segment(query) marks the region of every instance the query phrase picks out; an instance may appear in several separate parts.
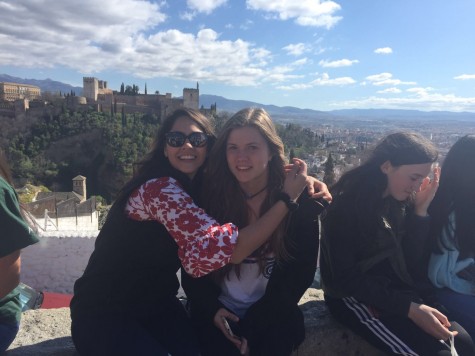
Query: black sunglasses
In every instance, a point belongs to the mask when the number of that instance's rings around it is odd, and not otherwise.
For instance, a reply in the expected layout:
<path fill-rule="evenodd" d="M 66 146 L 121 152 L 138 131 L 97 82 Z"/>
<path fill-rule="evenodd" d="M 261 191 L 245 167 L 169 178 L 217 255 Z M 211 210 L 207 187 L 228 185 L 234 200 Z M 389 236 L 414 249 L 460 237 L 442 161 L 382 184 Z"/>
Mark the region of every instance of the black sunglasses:
<path fill-rule="evenodd" d="M 181 132 L 169 132 L 165 134 L 166 142 L 169 146 L 177 148 L 183 146 L 187 139 L 193 147 L 202 147 L 206 145 L 208 141 L 208 135 L 202 132 L 193 132 L 187 136 Z"/>

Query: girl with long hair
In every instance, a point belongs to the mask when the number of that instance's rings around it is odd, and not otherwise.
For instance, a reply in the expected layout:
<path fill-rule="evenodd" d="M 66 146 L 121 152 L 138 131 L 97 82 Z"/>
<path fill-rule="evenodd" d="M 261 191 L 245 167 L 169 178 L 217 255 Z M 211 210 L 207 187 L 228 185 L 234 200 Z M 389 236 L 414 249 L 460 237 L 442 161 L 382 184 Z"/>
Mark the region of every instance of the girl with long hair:
<path fill-rule="evenodd" d="M 320 262 L 322 282 L 326 302 L 332 315 L 339 321 L 379 349 L 389 354 L 434 356 L 451 355 L 450 339 L 455 335 L 455 347 L 460 355 L 474 355 L 473 341 L 457 323 L 451 322 L 438 310 L 426 304 L 420 289 L 419 271 L 425 259 L 430 219 L 426 211 L 436 192 L 439 178 L 439 169 L 432 167 L 438 156 L 437 150 L 430 141 L 415 133 L 398 132 L 386 136 L 374 147 L 366 161 L 359 166 L 345 173 L 331 189 L 334 199 L 322 220 L 321 258 Z M 432 180 L 427 177 L 432 170 L 434 176 Z"/>
<path fill-rule="evenodd" d="M 31 228 L 28 225 L 23 218 L 18 197 L 14 189 L 9 167 L 1 149 L 0 151 L 0 219 L 2 232 L 0 236 L 0 353 L 4 352 L 14 339 L 18 332 L 21 315 L 20 293 L 16 288 L 20 281 L 20 271 L 21 263 L 20 250 L 39 241 Z"/>
<path fill-rule="evenodd" d="M 265 356 L 289 355 L 303 341 L 305 334 L 303 316 L 298 306 L 298 301 L 312 282 L 316 268 L 318 247 L 318 215 L 324 208 L 315 201 L 304 196 L 297 203 L 281 191 L 286 174 L 285 169 L 284 147 L 268 114 L 263 109 L 251 108 L 239 111 L 226 122 L 210 154 L 210 160 L 205 177 L 203 204 L 207 211 L 220 222 L 232 220 L 240 229 L 251 224 L 267 212 L 272 205 L 279 201 L 284 201 L 292 212 L 280 223 L 266 243 L 251 254 L 240 264 L 227 266 L 203 278 L 195 279 L 182 275 L 182 284 L 188 297 L 192 320 L 199 336 L 202 355 L 232 355 L 247 354 Z"/>
<path fill-rule="evenodd" d="M 458 321 L 475 340 L 475 180 L 475 135 L 466 135 L 458 140 L 450 149 L 443 163 L 439 188 L 434 199 L 429 208 L 429 212 L 432 217 L 433 252 L 429 264 L 429 277 L 436 288 L 436 295 L 438 299 L 447 309 L 452 317 Z"/>
<path fill-rule="evenodd" d="M 151 151 L 140 161 L 132 179 L 123 188 L 108 215 L 107 219 L 96 240 L 95 247 L 83 275 L 76 281 L 71 305 L 72 335 L 75 345 L 81 355 L 198 355 L 194 336 L 181 303 L 176 297 L 179 285 L 176 274 L 181 265 L 194 277 L 201 276 L 229 263 L 237 263 L 263 243 L 287 213 L 287 208 L 283 202 L 274 204 L 267 214 L 247 229 L 240 229 L 238 238 L 238 227 L 231 223 L 219 223 L 194 204 L 193 199 L 200 187 L 202 169 L 214 139 L 213 129 L 209 120 L 198 111 L 187 109 L 178 109 L 165 119 L 158 131 Z M 293 165 L 282 189 L 295 199 L 303 189 L 306 179 L 306 168 Z M 264 236 L 256 242 L 255 233 Z"/>

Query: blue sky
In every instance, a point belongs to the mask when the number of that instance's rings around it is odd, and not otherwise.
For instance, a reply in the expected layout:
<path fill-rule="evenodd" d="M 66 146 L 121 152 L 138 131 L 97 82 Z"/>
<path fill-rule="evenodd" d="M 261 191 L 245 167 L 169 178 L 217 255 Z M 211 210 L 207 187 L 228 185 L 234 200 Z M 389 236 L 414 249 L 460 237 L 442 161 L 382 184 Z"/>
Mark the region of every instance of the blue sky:
<path fill-rule="evenodd" d="M 201 94 L 215 94 L 231 99 L 248 100 L 266 104 L 325 110 L 352 108 L 386 108 L 475 112 L 475 0 L 347 0 L 337 1 L 301 0 L 170 0 L 166 1 L 102 0 L 63 1 L 49 0 L 0 0 L 0 73 L 26 78 L 43 79 L 49 78 L 82 87 L 82 76 L 92 76 L 108 81 L 110 88 L 119 90 L 122 81 L 127 85 L 137 84 L 142 92 L 146 82 L 149 94 L 157 90 L 181 96 L 183 87 L 194 87 L 199 81 Z"/>

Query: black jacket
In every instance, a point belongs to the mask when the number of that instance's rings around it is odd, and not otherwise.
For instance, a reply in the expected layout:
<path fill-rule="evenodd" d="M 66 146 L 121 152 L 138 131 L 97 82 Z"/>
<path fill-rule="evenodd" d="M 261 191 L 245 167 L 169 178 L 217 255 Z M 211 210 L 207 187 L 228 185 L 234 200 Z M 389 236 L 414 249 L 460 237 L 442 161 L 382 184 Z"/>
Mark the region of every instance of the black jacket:
<path fill-rule="evenodd" d="M 422 303 L 421 291 L 418 287 L 420 271 L 424 269 L 423 265 L 427 259 L 427 241 L 430 219 L 416 216 L 402 203 L 390 198 L 386 198 L 381 213 L 374 217 L 377 222 L 373 230 L 367 231 L 358 220 L 355 211 L 357 203 L 343 196 L 339 196 L 322 220 L 322 233 L 320 262 L 322 282 L 325 295 L 335 298 L 353 297 L 378 309 L 382 312 L 407 316 L 411 302 Z"/>
<path fill-rule="evenodd" d="M 317 263 L 319 227 L 318 216 L 322 208 L 309 198 L 304 198 L 299 201 L 300 207 L 292 214 L 285 238 L 287 248 L 292 258 L 287 261 L 275 264 L 268 282 L 265 293 L 262 298 L 252 305 L 239 323 L 241 333 L 248 341 L 251 346 L 257 342 L 265 340 L 265 334 L 269 327 L 279 325 L 288 329 L 288 334 L 296 346 L 303 341 L 305 334 L 303 321 L 297 325 L 287 322 L 291 314 L 297 312 L 301 314 L 298 308 L 298 302 L 306 290 L 313 281 Z M 219 301 L 220 289 L 212 275 L 194 279 L 182 270 L 182 285 L 189 300 L 191 315 L 195 321 L 213 323 L 213 319 L 218 309 L 224 307 Z"/>
<path fill-rule="evenodd" d="M 100 314 L 122 314 L 134 317 L 142 317 L 156 314 L 167 308 L 167 301 L 176 296 L 179 286 L 178 278 L 176 274 L 181 265 L 178 255 L 178 246 L 164 226 L 156 221 L 135 221 L 126 216 L 124 209 L 129 193 L 149 179 L 145 178 L 129 187 L 126 194 L 115 202 L 108 215 L 107 219 L 96 240 L 95 247 L 83 275 L 74 284 L 74 296 L 71 302 L 71 315 L 72 319 L 84 316 L 92 316 Z M 181 173 L 169 167 L 163 167 L 161 176 L 170 176 L 180 181 L 189 194 L 193 190 L 191 181 Z"/>

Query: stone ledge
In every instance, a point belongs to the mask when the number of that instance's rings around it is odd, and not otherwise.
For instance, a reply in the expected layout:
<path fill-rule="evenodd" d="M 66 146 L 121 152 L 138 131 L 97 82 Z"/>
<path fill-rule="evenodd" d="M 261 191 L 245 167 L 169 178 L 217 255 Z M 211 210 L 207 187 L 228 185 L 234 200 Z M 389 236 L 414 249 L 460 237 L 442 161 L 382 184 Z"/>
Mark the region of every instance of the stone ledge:
<path fill-rule="evenodd" d="M 313 356 L 317 355 L 330 356 L 383 356 L 385 354 L 375 348 L 348 329 L 344 327 L 333 319 L 323 300 L 323 292 L 319 289 L 309 288 L 301 299 L 299 303 L 304 315 L 306 331 L 306 337 L 304 341 L 297 351 L 292 354 L 292 356 Z"/>
<path fill-rule="evenodd" d="M 71 324 L 69 308 L 59 308 L 57 309 L 45 309 L 29 310 L 23 313 L 20 330 L 16 338 L 5 354 L 8 356 L 44 355 L 57 356 L 79 356 L 72 342 L 70 328 Z"/>
<path fill-rule="evenodd" d="M 305 341 L 292 356 L 312 356 L 316 355 L 333 356 L 381 356 L 382 354 L 356 335 L 333 320 L 323 301 L 323 294 L 321 290 L 309 288 L 299 303 L 304 313 L 307 333 Z M 70 315 L 69 308 L 61 308 L 59 309 L 43 309 L 26 311 L 23 315 L 21 327 L 16 339 L 5 354 L 7 356 L 43 355 L 56 356 L 79 356 L 73 345 L 70 332 Z"/>

